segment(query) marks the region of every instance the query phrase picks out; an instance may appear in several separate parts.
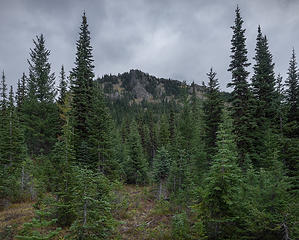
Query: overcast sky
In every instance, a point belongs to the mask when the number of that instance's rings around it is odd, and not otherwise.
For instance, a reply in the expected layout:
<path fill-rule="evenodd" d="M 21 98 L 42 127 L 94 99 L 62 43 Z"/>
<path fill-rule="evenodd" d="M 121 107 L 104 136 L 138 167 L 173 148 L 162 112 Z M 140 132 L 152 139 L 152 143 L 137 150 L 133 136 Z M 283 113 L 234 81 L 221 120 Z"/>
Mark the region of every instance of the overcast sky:
<path fill-rule="evenodd" d="M 285 78 L 292 47 L 299 52 L 299 0 L 129 0 L 0 0 L 0 69 L 5 71 L 8 83 L 15 85 L 23 72 L 28 73 L 29 49 L 33 47 L 32 39 L 41 33 L 45 35 L 47 48 L 51 51 L 50 61 L 53 71 L 58 75 L 62 63 L 68 73 L 74 65 L 75 53 L 75 43 L 77 39 L 83 11 L 86 11 L 92 42 L 96 77 L 107 73 L 116 74 L 135 69 L 139 69 L 152 75 L 198 83 L 206 80 L 206 73 L 212 66 L 217 73 L 222 89 L 226 89 L 226 85 L 230 80 L 230 74 L 227 70 L 230 60 L 230 43 L 232 32 L 230 28 L 233 24 L 236 5 L 239 4 L 246 29 L 247 45 L 249 53 L 249 62 L 254 63 L 253 59 L 257 27 L 261 25 L 263 33 L 267 35 L 275 64 L 275 73 L 281 73 Z"/>

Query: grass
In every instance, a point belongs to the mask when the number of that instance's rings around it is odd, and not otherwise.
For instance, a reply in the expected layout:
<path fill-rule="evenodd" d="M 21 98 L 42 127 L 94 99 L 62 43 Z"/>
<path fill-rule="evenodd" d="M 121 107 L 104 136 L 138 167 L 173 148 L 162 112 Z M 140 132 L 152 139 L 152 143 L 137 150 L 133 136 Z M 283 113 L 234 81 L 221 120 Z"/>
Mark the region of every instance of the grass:
<path fill-rule="evenodd" d="M 31 202 L 23 202 L 25 203 L 21 203 L 11 204 L 11 205 L 0 212 L 0 239 L 13 239 L 9 237 L 12 236 L 21 229 L 22 226 L 25 222 L 29 222 L 34 216 L 34 210 L 32 206 L 34 204 Z"/>

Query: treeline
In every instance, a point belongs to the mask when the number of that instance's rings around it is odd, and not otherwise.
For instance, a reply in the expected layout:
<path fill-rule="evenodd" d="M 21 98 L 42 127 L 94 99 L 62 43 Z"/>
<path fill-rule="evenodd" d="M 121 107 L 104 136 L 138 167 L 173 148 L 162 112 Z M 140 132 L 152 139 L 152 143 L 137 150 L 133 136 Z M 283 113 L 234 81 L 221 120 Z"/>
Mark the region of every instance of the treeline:
<path fill-rule="evenodd" d="M 60 233 L 61 228 L 67 229 L 71 239 L 113 239 L 116 222 L 113 217 L 113 187 L 120 182 L 132 184 L 152 184 L 157 189 L 157 198 L 161 201 L 167 201 L 173 206 L 172 239 L 294 239 L 299 235 L 298 221 L 299 95 L 298 72 L 294 49 L 292 53 L 285 85 L 280 75 L 275 76 L 274 65 L 267 38 L 258 26 L 252 80 L 248 81 L 249 75 L 245 31 L 239 9 L 237 7 L 231 43 L 231 62 L 228 69 L 232 74 L 230 103 L 223 101 L 216 74 L 212 68 L 207 74 L 208 83 L 205 92 L 205 100 L 197 99 L 194 88 L 191 98 L 182 84 L 180 101 L 161 104 L 158 108 L 133 105 L 129 115 L 121 109 L 131 107 L 120 102 L 108 103 L 98 82 L 94 81 L 92 49 L 86 16 L 83 13 L 74 67 L 67 78 L 62 66 L 59 87 L 55 89 L 55 78 L 48 60 L 50 52 L 46 47 L 43 35 L 37 36 L 30 54 L 28 76 L 23 74 L 14 97 L 12 86 L 8 94 L 4 72 L 2 75 L 1 92 L 0 151 L 1 171 L 0 180 L 2 205 L 30 199 L 35 201 L 36 217 L 18 233 L 17 239 L 52 239 Z"/>

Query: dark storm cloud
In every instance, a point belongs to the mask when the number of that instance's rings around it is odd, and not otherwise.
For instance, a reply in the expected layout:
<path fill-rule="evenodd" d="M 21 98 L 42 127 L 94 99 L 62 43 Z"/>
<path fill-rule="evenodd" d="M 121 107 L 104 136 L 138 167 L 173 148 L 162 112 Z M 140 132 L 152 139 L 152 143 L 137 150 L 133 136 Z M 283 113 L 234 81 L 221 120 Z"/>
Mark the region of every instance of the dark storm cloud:
<path fill-rule="evenodd" d="M 227 71 L 229 62 L 231 31 L 230 27 L 234 20 L 234 8 L 239 4 L 246 29 L 247 43 L 249 54 L 249 61 L 253 64 L 253 59 L 257 26 L 260 24 L 269 41 L 270 48 L 274 58 L 276 73 L 282 73 L 285 77 L 292 47 L 299 51 L 298 37 L 299 33 L 296 28 L 299 23 L 299 0 L 252 0 L 248 1 L 218 0 L 211 1 L 195 0 L 106 0 L 101 1 L 83 0 L 0 0 L 0 70 L 4 69 L 9 83 L 14 85 L 23 72 L 27 72 L 28 65 L 26 60 L 29 56 L 29 49 L 33 47 L 32 39 L 42 32 L 46 38 L 46 45 L 51 51 L 50 61 L 57 76 L 61 65 L 65 65 L 67 71 L 72 69 L 75 56 L 75 45 L 78 35 L 82 12 L 86 11 L 90 28 L 94 53 L 96 75 L 100 76 L 106 73 L 114 74 L 137 68 L 156 76 L 191 81 L 199 83 L 206 79 L 206 73 L 212 65 L 218 75 L 219 80 L 223 89 L 230 80 L 230 75 Z"/>

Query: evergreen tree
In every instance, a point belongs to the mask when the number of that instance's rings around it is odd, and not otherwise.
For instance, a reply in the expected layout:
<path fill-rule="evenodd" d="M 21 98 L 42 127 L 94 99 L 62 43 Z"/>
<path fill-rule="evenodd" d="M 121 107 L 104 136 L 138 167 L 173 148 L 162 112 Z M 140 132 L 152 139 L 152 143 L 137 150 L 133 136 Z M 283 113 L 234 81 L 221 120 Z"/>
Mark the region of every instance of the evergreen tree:
<path fill-rule="evenodd" d="M 256 62 L 253 68 L 254 70 L 254 74 L 252 79 L 253 93 L 256 100 L 256 118 L 259 122 L 256 124 L 260 127 L 265 128 L 265 124 L 269 126 L 275 115 L 275 82 L 274 67 L 274 63 L 272 63 L 272 55 L 269 50 L 267 37 L 262 34 L 260 26 L 259 25 L 258 30 L 256 49 L 256 53 L 254 58 Z"/>
<path fill-rule="evenodd" d="M 62 64 L 60 75 L 59 91 L 59 95 L 58 102 L 59 104 L 63 104 L 67 93 L 67 82 L 64 69 L 64 67 Z"/>
<path fill-rule="evenodd" d="M 54 102 L 55 96 L 56 96 L 56 92 L 54 87 L 55 83 L 55 78 L 54 73 L 51 73 L 51 66 L 48 61 L 50 52 L 45 46 L 45 40 L 43 34 L 36 37 L 38 39 L 33 40 L 35 48 L 31 49 L 30 56 L 31 60 L 28 60 L 29 66 L 28 90 L 28 94 L 30 98 L 35 100 L 39 102 L 45 102 L 49 103 Z"/>
<path fill-rule="evenodd" d="M 23 104 L 24 104 L 25 99 L 26 95 L 26 86 L 27 78 L 25 74 L 24 72 L 20 80 L 18 80 L 17 90 L 16 95 L 16 103 L 17 109 L 20 113 Z"/>
<path fill-rule="evenodd" d="M 88 139 L 88 130 L 87 119 L 90 113 L 91 108 L 92 94 L 92 83 L 94 75 L 93 70 L 94 66 L 93 65 L 92 48 L 90 44 L 90 33 L 88 29 L 87 19 L 84 11 L 82 18 L 82 22 L 80 28 L 79 39 L 76 44 L 77 46 L 77 51 L 76 55 L 75 66 L 72 70 L 70 75 L 71 81 L 71 90 L 73 98 L 72 105 L 72 112 L 75 138 L 75 142 L 76 158 L 79 161 L 84 158 L 84 147 Z"/>
<path fill-rule="evenodd" d="M 286 87 L 287 85 L 286 94 L 286 99 L 288 106 L 289 110 L 287 114 L 288 130 L 288 136 L 291 137 L 298 137 L 299 135 L 299 129 L 298 125 L 299 119 L 299 96 L 298 98 L 299 92 L 298 73 L 296 57 L 295 50 L 293 49 L 288 71 L 288 76 L 286 80 Z"/>
<path fill-rule="evenodd" d="M 54 144 L 58 133 L 59 123 L 58 118 L 59 118 L 57 106 L 54 103 L 56 92 L 54 86 L 54 73 L 51 73 L 51 66 L 48 60 L 50 53 L 50 51 L 46 49 L 44 36 L 42 34 L 36 38 L 38 39 L 34 42 L 34 47 L 30 52 L 31 59 L 28 60 L 29 66 L 29 75 L 26 86 L 27 95 L 22 108 L 23 113 L 22 120 L 24 121 L 25 131 L 25 138 L 29 152 L 32 154 L 48 153 Z"/>
<path fill-rule="evenodd" d="M 231 102 L 232 106 L 233 127 L 233 131 L 236 137 L 236 143 L 238 148 L 240 165 L 243 165 L 244 160 L 246 155 L 251 149 L 251 144 L 252 140 L 250 134 L 251 125 L 250 118 L 250 107 L 249 109 L 251 95 L 249 87 L 247 80 L 249 73 L 246 69 L 249 65 L 247 57 L 247 51 L 245 43 L 245 29 L 242 28 L 243 20 L 241 16 L 239 6 L 235 11 L 236 15 L 235 20 L 235 25 L 231 27 L 233 30 L 233 34 L 231 42 L 232 45 L 231 50 L 232 53 L 231 58 L 231 62 L 228 71 L 231 71 L 232 75 L 232 82 L 228 84 L 228 87 L 233 87 Z"/>
<path fill-rule="evenodd" d="M 94 169 L 97 169 L 101 172 L 107 176 L 114 177 L 115 179 L 118 168 L 118 164 L 114 156 L 112 136 L 112 127 L 113 129 L 112 120 L 109 111 L 105 104 L 104 96 L 99 87 L 94 87 L 93 93 L 92 106 L 91 113 L 88 120 L 88 127 L 89 133 L 88 140 L 89 140 L 88 144 L 90 149 L 91 155 L 89 159 L 88 165 Z"/>
<path fill-rule="evenodd" d="M 237 220 L 238 222 L 240 184 L 242 183 L 241 171 L 237 164 L 237 159 L 238 155 L 234 137 L 232 131 L 232 120 L 228 118 L 227 113 L 224 111 L 223 119 L 223 123 L 221 123 L 219 131 L 217 135 L 217 152 L 213 159 L 211 167 L 204 181 L 204 189 L 202 195 L 202 200 L 200 206 L 200 214 L 203 218 L 205 227 L 210 239 L 236 239 L 231 236 L 234 236 L 238 227 Z"/>
<path fill-rule="evenodd" d="M 165 185 L 168 175 L 169 177 L 170 161 L 170 157 L 168 152 L 164 146 L 162 146 L 157 152 L 157 153 L 153 161 L 153 173 L 155 181 L 159 184 L 159 191 L 158 198 L 160 199 L 164 197 L 166 197 L 165 190 Z"/>
<path fill-rule="evenodd" d="M 7 89 L 6 78 L 3 70 L 2 75 L 1 84 L 0 88 L 1 92 L 0 99 L 0 147 L 0 153 L 1 167 L 6 167 L 9 163 L 10 155 L 8 150 L 10 146 L 10 134 L 9 129 L 10 131 L 9 119 L 9 115 L 8 106 L 9 108 L 7 93 Z"/>
<path fill-rule="evenodd" d="M 216 137 L 219 125 L 221 121 L 222 110 L 223 106 L 222 100 L 220 95 L 218 79 L 216 78 L 216 74 L 211 67 L 209 74 L 208 72 L 207 75 L 209 80 L 208 85 L 208 86 L 205 92 L 206 98 L 206 99 L 203 106 L 204 111 L 205 123 L 206 131 L 205 129 L 206 137 L 206 146 L 208 150 L 209 160 L 214 155 L 216 146 Z"/>
<path fill-rule="evenodd" d="M 285 109 L 284 98 L 285 100 L 284 92 L 283 79 L 281 75 L 279 73 L 276 80 L 276 87 L 275 85 L 276 90 L 275 95 L 276 93 L 275 102 L 275 106 L 277 109 L 275 118 L 278 123 L 278 124 L 275 125 L 279 125 L 279 130 L 282 135 L 283 131 L 283 126 L 285 119 Z"/>
<path fill-rule="evenodd" d="M 26 150 L 24 140 L 23 129 L 16 111 L 14 104 L 14 98 L 13 87 L 11 86 L 9 94 L 8 115 L 9 119 L 8 123 L 9 139 L 9 146 L 7 150 L 6 151 L 9 156 L 9 159 L 10 165 L 16 168 L 20 168 L 21 167 L 21 163 L 25 160 L 26 154 L 25 156 Z"/>
<path fill-rule="evenodd" d="M 140 135 L 138 134 L 137 125 L 135 121 L 134 120 L 131 124 L 130 129 L 130 134 L 128 140 L 127 147 L 128 145 L 128 158 L 125 167 L 127 178 L 127 182 L 130 183 L 137 183 L 142 184 L 146 182 L 147 180 L 147 166 L 143 152 L 143 148 L 142 150 Z"/>
<path fill-rule="evenodd" d="M 160 144 L 161 148 L 162 146 L 167 147 L 167 146 L 169 143 L 169 138 L 170 136 L 168 123 L 167 119 L 165 115 L 162 115 L 160 122 L 159 136 Z"/>

